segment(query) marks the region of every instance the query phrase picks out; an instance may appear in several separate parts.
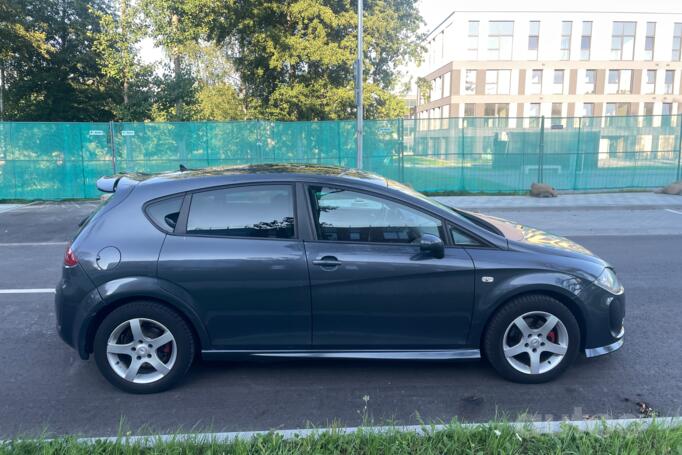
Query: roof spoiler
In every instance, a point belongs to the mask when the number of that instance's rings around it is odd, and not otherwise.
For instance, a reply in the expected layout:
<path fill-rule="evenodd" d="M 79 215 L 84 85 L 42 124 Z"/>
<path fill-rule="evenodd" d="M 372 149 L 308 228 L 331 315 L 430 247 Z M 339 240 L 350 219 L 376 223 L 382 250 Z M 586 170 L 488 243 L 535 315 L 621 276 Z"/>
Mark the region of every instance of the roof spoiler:
<path fill-rule="evenodd" d="M 128 177 L 124 175 L 117 175 L 119 176 L 102 177 L 98 179 L 96 185 L 98 190 L 107 193 L 113 193 L 120 189 L 137 184 L 138 181 Z"/>

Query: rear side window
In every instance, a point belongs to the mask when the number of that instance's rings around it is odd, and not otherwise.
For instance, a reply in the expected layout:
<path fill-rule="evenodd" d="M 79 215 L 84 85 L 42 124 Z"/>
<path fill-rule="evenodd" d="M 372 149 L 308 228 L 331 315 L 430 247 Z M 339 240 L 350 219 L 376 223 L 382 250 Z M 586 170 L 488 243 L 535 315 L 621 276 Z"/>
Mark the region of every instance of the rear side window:
<path fill-rule="evenodd" d="M 149 204 L 146 209 L 146 213 L 155 225 L 166 232 L 173 232 L 176 226 L 184 196 L 179 196 L 165 199 Z"/>
<path fill-rule="evenodd" d="M 288 185 L 263 185 L 220 189 L 200 192 L 193 194 L 188 216 L 186 233 L 191 234 L 234 237 L 291 239 L 295 237 L 294 226 L 294 208 L 292 187 Z"/>

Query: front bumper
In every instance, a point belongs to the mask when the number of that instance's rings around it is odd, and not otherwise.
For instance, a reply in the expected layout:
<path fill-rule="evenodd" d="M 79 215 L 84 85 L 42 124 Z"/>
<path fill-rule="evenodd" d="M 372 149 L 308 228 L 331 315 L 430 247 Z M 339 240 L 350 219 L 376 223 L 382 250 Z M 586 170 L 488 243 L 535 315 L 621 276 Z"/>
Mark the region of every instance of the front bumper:
<path fill-rule="evenodd" d="M 585 349 L 585 354 L 587 358 L 595 357 L 607 354 L 615 351 L 619 349 L 623 346 L 624 340 L 624 327 L 623 327 L 617 337 L 617 341 L 607 345 L 599 347 Z"/>

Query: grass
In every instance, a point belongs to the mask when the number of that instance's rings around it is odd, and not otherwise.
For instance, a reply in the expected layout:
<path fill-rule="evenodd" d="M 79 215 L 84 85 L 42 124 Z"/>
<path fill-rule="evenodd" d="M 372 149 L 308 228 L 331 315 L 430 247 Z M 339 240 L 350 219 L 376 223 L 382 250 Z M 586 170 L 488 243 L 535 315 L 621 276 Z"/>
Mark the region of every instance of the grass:
<path fill-rule="evenodd" d="M 519 428 L 503 423 L 494 423 L 471 427 L 465 427 L 453 422 L 443 430 L 435 431 L 425 426 L 421 435 L 414 432 L 392 429 L 379 433 L 362 429 L 355 433 L 345 434 L 339 431 L 324 432 L 286 439 L 279 434 L 271 433 L 248 439 L 240 439 L 226 442 L 198 437 L 165 441 L 150 439 L 145 442 L 126 442 L 125 437 L 116 441 L 80 442 L 73 437 L 51 440 L 44 439 L 11 441 L 0 446 L 0 454 L 142 454 L 338 454 L 543 454 L 682 454 L 682 426 L 667 428 L 654 423 L 646 429 L 634 424 L 625 429 L 609 429 L 605 427 L 589 432 L 580 431 L 574 427 L 565 426 L 560 433 L 542 434 L 527 428 Z"/>

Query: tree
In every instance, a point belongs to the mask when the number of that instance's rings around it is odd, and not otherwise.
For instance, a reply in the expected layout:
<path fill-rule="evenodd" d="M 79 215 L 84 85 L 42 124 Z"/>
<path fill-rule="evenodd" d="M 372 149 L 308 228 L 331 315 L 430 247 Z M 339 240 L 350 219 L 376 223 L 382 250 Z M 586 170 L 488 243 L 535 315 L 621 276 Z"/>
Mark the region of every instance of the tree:
<path fill-rule="evenodd" d="M 214 10 L 223 0 L 141 0 L 141 4 L 150 25 L 150 31 L 156 45 L 163 47 L 170 57 L 172 74 L 175 80 L 172 84 L 168 81 L 164 81 L 166 88 L 172 86 L 174 90 L 186 90 L 174 92 L 174 110 L 171 117 L 176 120 L 183 120 L 191 117 L 184 109 L 187 99 L 193 96 L 193 87 L 186 82 L 191 78 L 191 68 L 187 63 L 186 59 L 189 49 L 196 45 L 205 34 L 205 21 L 209 20 L 208 12 Z"/>
<path fill-rule="evenodd" d="M 36 55 L 46 59 L 53 49 L 46 41 L 46 34 L 42 30 L 45 24 L 35 24 L 27 13 L 30 9 L 30 4 L 13 0 L 5 0 L 0 5 L 0 120 L 4 120 L 5 104 L 5 95 L 8 72 L 14 73 Z"/>
<path fill-rule="evenodd" d="M 26 57 L 13 66 L 11 82 L 7 89 L 8 111 L 12 118 L 19 120 L 58 121 L 105 121 L 114 117 L 108 107 L 112 87 L 107 81 L 98 65 L 97 56 L 93 49 L 92 32 L 97 33 L 99 29 L 99 22 L 93 11 L 106 11 L 107 3 L 103 0 L 23 0 L 17 4 L 29 25 L 28 30 L 45 35 L 44 42 L 49 44 L 51 51 L 42 52 L 38 49 L 28 51 Z"/>
<path fill-rule="evenodd" d="M 227 43 L 235 49 L 234 64 L 243 86 L 245 100 L 255 113 L 266 118 L 307 120 L 351 118 L 354 111 L 353 72 L 357 39 L 355 2 L 348 0 L 234 0 L 227 15 L 212 15 L 206 26 L 209 35 L 219 43 Z M 375 0 L 367 2 L 365 14 L 364 59 L 365 97 L 367 116 L 399 116 L 405 113 L 406 107 L 391 93 L 399 77 L 398 68 L 409 58 L 418 59 L 421 49 L 418 31 L 421 21 L 414 0 Z"/>
<path fill-rule="evenodd" d="M 93 33 L 94 49 L 98 53 L 99 63 L 105 76 L 114 84 L 120 87 L 120 96 L 122 103 L 118 103 L 118 96 L 114 98 L 111 109 L 117 120 L 129 121 L 149 119 L 152 101 L 151 78 L 152 70 L 141 63 L 137 48 L 145 33 L 145 28 L 141 16 L 141 12 L 138 5 L 132 4 L 130 0 L 118 0 L 118 9 L 109 13 L 98 11 L 92 11 L 99 20 L 100 29 L 98 33 Z"/>

